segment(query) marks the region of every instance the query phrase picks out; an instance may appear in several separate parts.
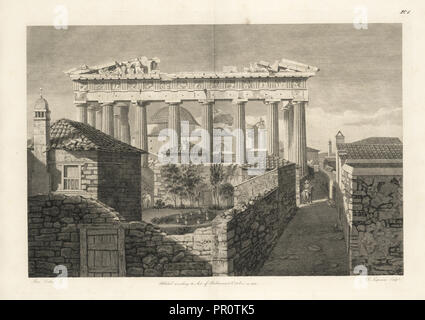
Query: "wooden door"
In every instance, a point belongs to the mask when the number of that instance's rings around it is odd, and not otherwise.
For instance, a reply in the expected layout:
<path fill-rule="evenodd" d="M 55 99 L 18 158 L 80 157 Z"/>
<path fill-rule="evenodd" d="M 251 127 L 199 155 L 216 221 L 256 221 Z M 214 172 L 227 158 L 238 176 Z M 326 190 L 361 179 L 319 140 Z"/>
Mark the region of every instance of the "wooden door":
<path fill-rule="evenodd" d="M 108 226 L 86 226 L 80 228 L 80 277 L 112 277 L 125 276 L 125 257 L 124 234 L 124 229 L 110 225 Z"/>

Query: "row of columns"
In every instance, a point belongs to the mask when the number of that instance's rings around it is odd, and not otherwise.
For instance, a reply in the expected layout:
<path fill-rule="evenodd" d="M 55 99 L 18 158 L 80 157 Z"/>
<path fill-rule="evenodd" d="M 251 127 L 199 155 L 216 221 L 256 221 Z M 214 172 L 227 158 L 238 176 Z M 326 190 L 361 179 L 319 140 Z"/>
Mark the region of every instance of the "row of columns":
<path fill-rule="evenodd" d="M 100 104 L 77 104 L 77 120 L 88 124 L 130 145 L 130 128 L 128 116 L 130 103 L 118 102 Z M 305 102 L 290 103 L 283 108 L 284 130 L 284 158 L 297 164 L 300 169 L 301 177 L 307 173 Z M 236 141 L 236 162 L 241 163 L 246 163 L 246 132 L 245 109 L 248 99 L 237 99 L 233 101 L 236 108 L 236 114 L 234 126 L 237 130 Z M 267 150 L 269 155 L 279 156 L 279 105 L 282 100 L 267 100 L 267 119 L 268 135 Z M 148 122 L 146 109 L 149 101 L 139 101 L 133 104 L 136 106 L 136 146 L 144 151 L 148 150 L 147 126 Z M 178 134 L 170 136 L 170 146 L 180 148 L 181 144 L 181 128 L 180 115 L 181 101 L 169 101 L 168 127 Z M 202 127 L 207 131 L 210 138 L 207 145 L 204 146 L 204 150 L 210 150 L 208 157 L 208 163 L 213 161 L 213 117 L 214 99 L 207 99 L 199 102 L 203 105 Z M 114 106 L 120 107 L 120 113 L 119 117 L 114 118 Z M 142 161 L 146 164 L 147 160 L 145 156 Z"/>

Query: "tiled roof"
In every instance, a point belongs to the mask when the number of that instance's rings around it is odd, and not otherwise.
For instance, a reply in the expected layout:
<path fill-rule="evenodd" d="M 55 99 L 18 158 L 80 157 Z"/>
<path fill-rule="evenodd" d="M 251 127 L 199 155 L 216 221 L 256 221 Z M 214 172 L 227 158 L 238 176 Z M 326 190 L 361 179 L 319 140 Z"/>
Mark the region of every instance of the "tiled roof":
<path fill-rule="evenodd" d="M 57 121 L 50 126 L 50 142 L 49 149 L 61 149 L 71 151 L 95 150 L 111 152 L 134 153 L 146 153 L 146 151 L 136 148 L 126 143 L 122 142 L 103 132 L 87 124 L 66 119 L 62 119 Z"/>
<path fill-rule="evenodd" d="M 395 137 L 368 137 L 370 138 L 363 139 L 358 141 L 352 142 L 352 144 L 402 144 L 401 140 L 399 138 Z"/>
<path fill-rule="evenodd" d="M 339 152 L 345 151 L 347 159 L 401 159 L 403 158 L 403 144 L 360 144 L 346 143 L 342 143 L 337 146 Z"/>

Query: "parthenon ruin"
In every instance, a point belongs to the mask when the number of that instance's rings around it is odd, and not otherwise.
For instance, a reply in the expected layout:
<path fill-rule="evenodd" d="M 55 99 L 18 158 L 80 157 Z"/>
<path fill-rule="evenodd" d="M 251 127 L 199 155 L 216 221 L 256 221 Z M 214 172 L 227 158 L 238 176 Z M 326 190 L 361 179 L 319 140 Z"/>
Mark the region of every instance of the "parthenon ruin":
<path fill-rule="evenodd" d="M 215 101 L 232 101 L 236 109 L 235 129 L 239 129 L 242 135 L 246 135 L 245 109 L 248 102 L 254 100 L 263 101 L 267 107 L 267 124 L 268 138 L 267 151 L 269 155 L 279 156 L 279 104 L 284 114 L 284 157 L 299 166 L 301 175 L 306 174 L 306 131 L 305 108 L 308 102 L 307 79 L 315 75 L 319 68 L 284 59 L 271 64 L 263 61 L 252 64 L 239 72 L 236 67 L 224 67 L 222 72 L 193 72 L 163 73 L 159 72 L 159 59 L 142 57 L 123 62 L 117 62 L 95 67 L 84 66 L 67 71 L 73 83 L 74 101 L 77 111 L 77 120 L 95 127 L 114 137 L 114 107 L 120 107 L 120 129 L 115 131 L 116 138 L 130 144 L 130 129 L 128 115 L 130 106 L 136 107 L 136 146 L 144 150 L 148 150 L 146 107 L 151 102 L 165 102 L 169 107 L 168 128 L 177 131 L 177 141 L 170 141 L 171 145 L 178 148 L 181 142 L 180 107 L 184 101 L 197 101 L 202 105 L 203 111 L 202 127 L 207 130 L 210 137 L 210 150 L 212 150 L 213 124 L 213 108 Z M 238 163 L 246 163 L 246 137 L 240 137 L 237 147 Z M 209 156 L 212 163 L 212 152 Z"/>

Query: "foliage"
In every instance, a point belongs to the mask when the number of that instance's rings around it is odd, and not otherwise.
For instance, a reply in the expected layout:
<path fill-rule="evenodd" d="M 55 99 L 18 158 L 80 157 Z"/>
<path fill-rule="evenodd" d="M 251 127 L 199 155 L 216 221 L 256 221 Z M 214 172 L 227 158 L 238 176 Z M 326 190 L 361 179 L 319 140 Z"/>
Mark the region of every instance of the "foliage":
<path fill-rule="evenodd" d="M 214 198 L 215 206 L 219 207 L 220 206 L 219 201 L 219 188 L 220 184 L 224 181 L 224 175 L 223 166 L 220 162 L 220 164 L 212 164 L 210 168 L 210 182 L 212 190 L 213 198 Z"/>
<path fill-rule="evenodd" d="M 180 169 L 177 165 L 173 164 L 168 164 L 161 167 L 161 175 L 164 180 L 164 186 L 167 191 L 172 197 L 174 202 L 174 206 L 177 207 L 177 201 L 178 197 L 182 195 L 183 191 L 183 188 L 181 183 L 182 179 L 182 173 Z"/>
<path fill-rule="evenodd" d="M 232 184 L 225 182 L 227 183 L 224 183 L 219 186 L 219 193 L 226 201 L 228 206 L 232 205 L 231 204 L 231 200 L 233 199 L 234 193 L 234 188 Z"/>
<path fill-rule="evenodd" d="M 193 164 L 183 166 L 182 171 L 182 181 L 181 181 L 183 189 L 185 193 L 185 197 L 189 200 L 191 207 L 196 198 L 198 190 L 203 180 L 200 172 L 199 167 Z"/>
<path fill-rule="evenodd" d="M 165 202 L 161 199 L 157 199 L 155 203 L 155 206 L 153 206 L 157 209 L 161 209 L 165 207 Z"/>

